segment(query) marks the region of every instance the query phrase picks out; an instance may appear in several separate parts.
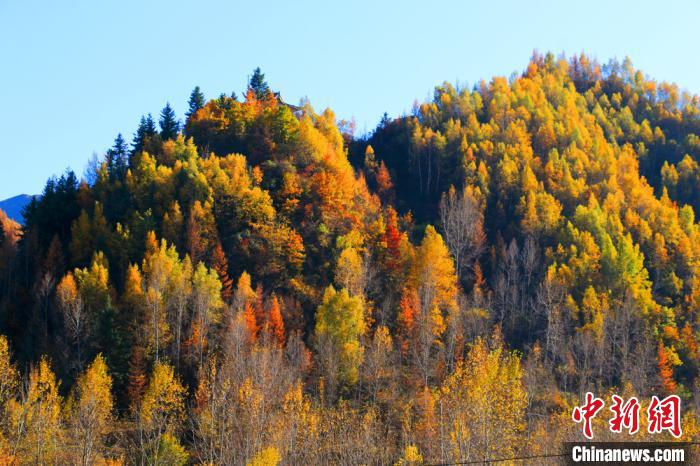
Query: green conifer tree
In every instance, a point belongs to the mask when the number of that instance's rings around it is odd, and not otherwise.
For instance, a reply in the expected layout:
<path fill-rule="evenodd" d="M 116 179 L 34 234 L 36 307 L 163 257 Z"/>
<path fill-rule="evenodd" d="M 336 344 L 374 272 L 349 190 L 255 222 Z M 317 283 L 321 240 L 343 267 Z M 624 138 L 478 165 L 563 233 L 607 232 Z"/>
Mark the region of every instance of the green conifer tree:
<path fill-rule="evenodd" d="M 128 147 L 121 133 L 119 133 L 115 139 L 113 146 L 107 151 L 107 165 L 109 174 L 112 179 L 117 179 L 122 180 L 126 176 L 126 172 L 128 168 Z"/>
<path fill-rule="evenodd" d="M 269 86 L 265 80 L 265 75 L 261 71 L 258 66 L 254 71 L 249 81 L 248 90 L 253 92 L 256 99 L 260 100 L 264 100 L 268 97 L 271 92 Z"/>
<path fill-rule="evenodd" d="M 188 110 L 185 117 L 189 118 L 198 110 L 204 107 L 205 103 L 205 96 L 201 91 L 199 86 L 196 86 L 190 95 L 188 102 Z"/>
<path fill-rule="evenodd" d="M 134 134 L 132 146 L 133 146 L 133 153 L 141 152 L 150 138 L 152 138 L 156 133 L 156 126 L 151 114 L 146 117 L 142 115 L 139 125 L 135 134 Z"/>
<path fill-rule="evenodd" d="M 160 134 L 163 141 L 170 139 L 175 139 L 179 131 L 180 124 L 177 119 L 174 111 L 168 102 L 161 112 L 159 123 L 161 130 Z"/>

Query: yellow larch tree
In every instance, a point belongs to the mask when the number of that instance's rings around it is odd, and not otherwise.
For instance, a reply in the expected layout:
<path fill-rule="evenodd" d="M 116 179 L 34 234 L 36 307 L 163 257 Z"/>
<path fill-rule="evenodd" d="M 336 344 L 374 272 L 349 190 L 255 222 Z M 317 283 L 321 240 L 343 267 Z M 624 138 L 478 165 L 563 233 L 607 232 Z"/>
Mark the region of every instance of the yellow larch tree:
<path fill-rule="evenodd" d="M 69 434 L 75 463 L 84 466 L 89 466 L 103 459 L 103 442 L 105 436 L 112 427 L 114 402 L 111 390 L 113 384 L 103 355 L 98 355 L 92 363 L 77 380 L 67 401 L 65 409 L 68 415 Z"/>
<path fill-rule="evenodd" d="M 491 350 L 483 339 L 478 339 L 469 352 L 466 360 L 458 365 L 454 373 L 445 380 L 440 389 L 438 401 L 443 418 L 441 423 L 450 429 L 441 436 L 444 451 L 449 452 L 449 456 L 442 460 L 480 461 L 490 458 L 499 458 L 512 456 L 517 453 L 522 441 L 522 434 L 525 428 L 525 412 L 527 405 L 527 394 L 522 380 L 523 372 L 518 355 L 507 351 L 496 341 L 497 348 Z"/>
<path fill-rule="evenodd" d="M 167 458 L 177 454 L 181 449 L 176 437 L 180 430 L 185 417 L 185 400 L 186 390 L 181 384 L 175 375 L 173 367 L 165 363 L 157 361 L 154 366 L 145 392 L 141 401 L 137 416 L 139 435 L 141 440 L 140 451 L 142 458 L 150 464 L 156 465 L 167 464 Z"/>
<path fill-rule="evenodd" d="M 28 464 L 47 465 L 59 464 L 65 460 L 64 437 L 64 427 L 61 416 L 61 406 L 62 400 L 58 392 L 58 383 L 47 359 L 43 357 L 37 366 L 33 367 L 30 371 L 26 388 L 24 393 L 20 400 L 10 399 L 7 408 L 9 417 L 10 433 L 10 450 L 20 463 Z"/>

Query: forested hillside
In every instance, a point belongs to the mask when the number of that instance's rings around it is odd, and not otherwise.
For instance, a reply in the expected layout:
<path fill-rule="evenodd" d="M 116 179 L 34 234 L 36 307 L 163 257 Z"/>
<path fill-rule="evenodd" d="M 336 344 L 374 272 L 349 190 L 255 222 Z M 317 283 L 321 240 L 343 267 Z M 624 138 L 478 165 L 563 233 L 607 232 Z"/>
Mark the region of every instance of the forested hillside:
<path fill-rule="evenodd" d="M 256 69 L 243 96 L 223 95 L 208 101 L 198 87 L 192 92 L 183 123 L 168 103 L 158 117 L 143 116 L 130 144 L 121 135 L 81 180 L 71 171 L 48 181 L 42 194 L 27 205 L 23 228 L 3 216 L 0 231 L 0 356 L 0 463 L 15 464 L 421 464 L 558 453 L 560 441 L 584 438 L 570 414 L 586 392 L 643 396 L 677 394 L 683 401 L 683 440 L 699 436 L 700 226 L 694 216 L 700 205 L 700 101 L 672 84 L 653 81 L 626 61 L 602 66 L 582 55 L 568 60 L 535 53 L 523 73 L 480 82 L 472 87 L 437 86 L 432 100 L 414 104 L 411 114 L 392 119 L 386 116 L 371 134 L 358 136 L 329 109 L 318 114 L 308 102 L 289 106 Z M 596 439 L 611 437 L 602 415 Z"/>

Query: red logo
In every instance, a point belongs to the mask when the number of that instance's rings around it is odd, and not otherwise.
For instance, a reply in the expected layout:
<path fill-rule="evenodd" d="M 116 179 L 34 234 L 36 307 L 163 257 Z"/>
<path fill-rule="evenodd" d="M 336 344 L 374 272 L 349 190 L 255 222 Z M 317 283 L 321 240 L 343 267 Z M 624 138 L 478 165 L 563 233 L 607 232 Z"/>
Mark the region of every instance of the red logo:
<path fill-rule="evenodd" d="M 676 395 L 671 395 L 660 401 L 657 396 L 653 396 L 647 411 L 649 420 L 648 433 L 660 433 L 665 430 L 669 432 L 676 438 L 680 437 L 682 433 L 680 415 L 680 398 Z"/>
<path fill-rule="evenodd" d="M 623 429 L 627 429 L 630 435 L 637 433 L 639 430 L 639 418 L 640 402 L 634 397 L 630 398 L 626 403 L 624 399 L 616 395 L 612 395 L 613 404 L 610 408 L 614 415 L 612 419 L 610 419 L 609 424 L 610 430 L 615 433 L 621 433 Z"/>
<path fill-rule="evenodd" d="M 656 395 L 652 397 L 647 409 L 648 423 L 648 432 L 653 435 L 667 431 L 676 438 L 682 436 L 681 419 L 681 401 L 677 395 L 671 395 L 661 400 Z M 612 404 L 609 408 L 613 415 L 608 422 L 610 431 L 614 433 L 622 433 L 625 429 L 630 436 L 638 432 L 640 424 L 639 419 L 641 404 L 636 397 L 631 397 L 626 401 L 618 395 L 612 395 Z M 581 406 L 576 406 L 572 412 L 572 418 L 575 423 L 583 423 L 582 432 L 587 439 L 593 439 L 592 421 L 605 405 L 603 399 L 595 397 L 591 392 L 586 392 L 585 403 Z"/>
<path fill-rule="evenodd" d="M 603 407 L 605 402 L 600 398 L 596 398 L 591 392 L 586 392 L 586 403 L 580 407 L 575 407 L 572 413 L 572 419 L 577 423 L 583 422 L 583 434 L 589 439 L 593 439 L 592 428 L 592 420 Z"/>

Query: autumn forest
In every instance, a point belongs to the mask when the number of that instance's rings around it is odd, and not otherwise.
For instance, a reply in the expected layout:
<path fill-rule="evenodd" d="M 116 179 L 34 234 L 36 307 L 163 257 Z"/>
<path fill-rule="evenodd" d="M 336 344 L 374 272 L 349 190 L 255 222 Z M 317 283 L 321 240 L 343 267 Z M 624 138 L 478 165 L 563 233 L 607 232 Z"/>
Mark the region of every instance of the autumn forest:
<path fill-rule="evenodd" d="M 307 100 L 292 105 L 254 69 L 243 92 L 208 98 L 195 87 L 180 119 L 168 103 L 159 115 L 143 115 L 134 136 L 122 136 L 80 176 L 70 171 L 48 180 L 42 193 L 26 207 L 22 226 L 0 213 L 0 464 L 199 465 L 431 464 L 559 453 L 560 442 L 584 438 L 570 414 L 586 393 L 644 397 L 674 394 L 682 398 L 683 440 L 700 439 L 700 226 L 694 212 L 700 209 L 700 98 L 636 70 L 629 59 L 601 64 L 582 54 L 571 58 L 535 52 L 522 72 L 465 87 L 444 83 L 406 115 L 384 118 L 369 134 L 356 134 L 353 121 L 341 120 L 329 109 L 317 112 Z M 603 415 L 593 423 L 597 440 L 612 439 Z M 540 458 L 537 464 L 556 464 L 556 458 Z M 645 430 L 635 438 L 650 440 Z"/>

